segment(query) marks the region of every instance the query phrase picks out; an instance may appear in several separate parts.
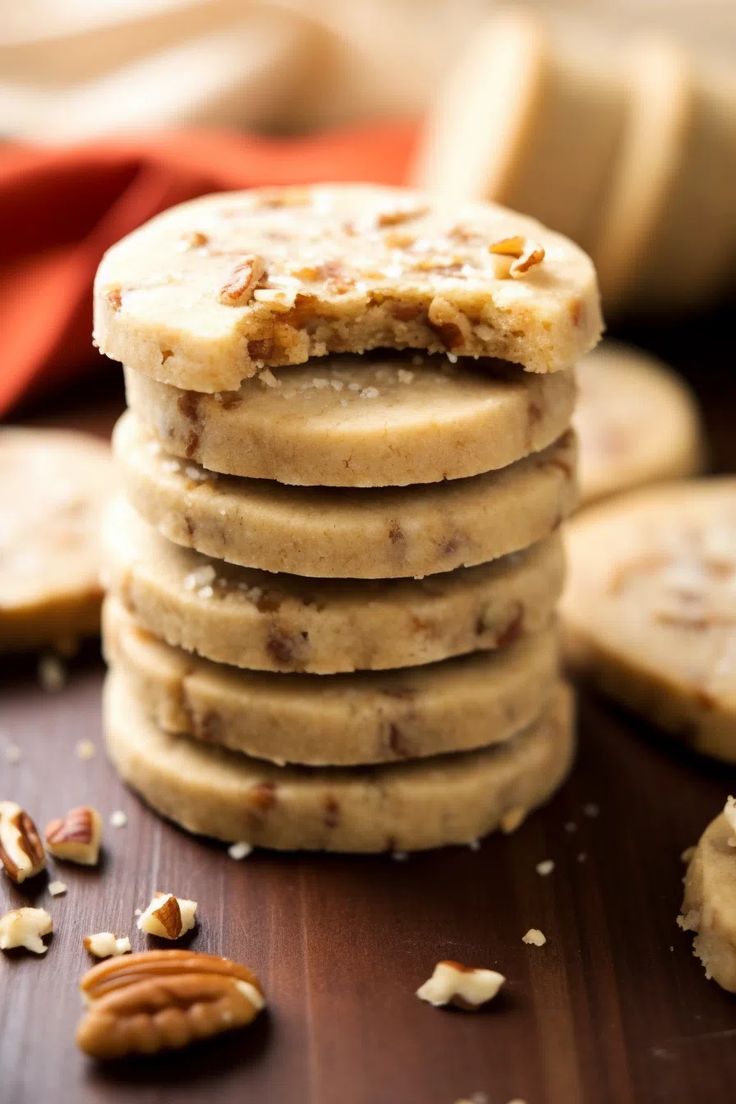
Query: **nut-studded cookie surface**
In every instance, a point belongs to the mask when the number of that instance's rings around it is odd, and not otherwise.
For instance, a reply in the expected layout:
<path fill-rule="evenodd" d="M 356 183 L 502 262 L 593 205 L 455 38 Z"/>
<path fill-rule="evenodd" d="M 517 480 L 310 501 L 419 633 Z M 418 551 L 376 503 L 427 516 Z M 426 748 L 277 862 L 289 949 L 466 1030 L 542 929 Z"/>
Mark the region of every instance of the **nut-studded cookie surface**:
<path fill-rule="evenodd" d="M 109 250 L 98 271 L 95 289 L 95 336 L 102 352 L 162 381 L 201 392 L 231 390 L 264 367 L 302 363 L 330 352 L 362 352 L 377 348 L 415 348 L 455 355 L 500 357 L 541 373 L 570 367 L 600 337 L 601 321 L 595 273 L 588 257 L 568 240 L 524 216 L 489 204 L 448 204 L 435 196 L 384 186 L 343 184 L 258 190 L 205 197 L 165 212 Z"/>
<path fill-rule="evenodd" d="M 573 660 L 605 690 L 694 748 L 732 762 L 736 757 L 736 478 L 720 477 L 651 487 L 622 496 L 583 512 L 568 525 L 569 576 L 561 607 Z"/>

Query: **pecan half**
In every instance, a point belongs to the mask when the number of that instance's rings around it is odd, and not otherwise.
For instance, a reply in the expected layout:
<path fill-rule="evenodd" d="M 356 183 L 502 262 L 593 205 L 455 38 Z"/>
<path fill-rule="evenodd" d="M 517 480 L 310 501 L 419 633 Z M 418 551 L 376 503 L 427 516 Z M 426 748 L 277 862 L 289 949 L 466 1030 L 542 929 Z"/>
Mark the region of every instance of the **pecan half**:
<path fill-rule="evenodd" d="M 265 1005 L 260 982 L 250 970 L 227 959 L 188 951 L 153 951 L 109 959 L 97 965 L 85 974 L 79 985 L 89 1008 L 77 1030 L 77 1042 L 81 1049 L 95 1058 L 114 1059 L 137 1053 L 151 1054 L 166 1049 L 181 1048 L 192 1042 L 249 1024 Z"/>
<path fill-rule="evenodd" d="M 529 269 L 543 261 L 545 256 L 545 249 L 532 239 L 517 235 L 492 243 L 489 247 L 489 252 L 495 255 L 513 257 L 509 270 L 511 278 L 521 278 Z"/>
<path fill-rule="evenodd" d="M 46 862 L 44 850 L 36 826 L 28 814 L 16 802 L 4 801 L 0 803 L 0 860 L 7 875 L 16 885 L 34 876 L 45 868 Z"/>
<path fill-rule="evenodd" d="M 45 831 L 45 844 L 48 851 L 56 858 L 86 865 L 97 865 L 102 835 L 102 820 L 97 810 L 88 806 L 80 806 L 72 809 L 62 818 L 57 818 L 48 824 Z"/>
<path fill-rule="evenodd" d="M 221 303 L 231 306 L 242 306 L 247 304 L 252 297 L 256 288 L 265 275 L 265 264 L 262 258 L 253 254 L 244 256 L 240 262 L 234 267 L 225 283 L 220 290 L 218 297 Z"/>

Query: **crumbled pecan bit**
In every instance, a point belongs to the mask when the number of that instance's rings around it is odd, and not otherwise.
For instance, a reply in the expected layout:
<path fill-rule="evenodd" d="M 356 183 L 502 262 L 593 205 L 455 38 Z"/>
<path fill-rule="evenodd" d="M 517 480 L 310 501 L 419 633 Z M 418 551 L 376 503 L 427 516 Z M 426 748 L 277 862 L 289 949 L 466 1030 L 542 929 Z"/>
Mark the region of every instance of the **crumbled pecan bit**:
<path fill-rule="evenodd" d="M 0 918 L 0 950 L 4 951 L 20 947 L 24 948 L 36 954 L 44 954 L 48 948 L 42 941 L 42 937 L 53 932 L 53 922 L 47 910 L 36 908 L 24 907 L 19 909 L 10 911 Z"/>
<path fill-rule="evenodd" d="M 379 212 L 376 216 L 376 226 L 380 228 L 394 227 L 417 219 L 422 217 L 428 213 L 429 208 L 425 205 L 420 207 L 410 208 L 397 208 L 389 211 Z"/>
<path fill-rule="evenodd" d="M 517 235 L 492 243 L 489 247 L 489 252 L 494 255 L 513 257 L 508 274 L 513 278 L 520 278 L 532 267 L 539 264 L 544 260 L 545 254 L 544 248 L 532 239 Z"/>
<path fill-rule="evenodd" d="M 534 928 L 530 928 L 521 939 L 525 944 L 540 947 L 546 944 L 547 940 L 545 935 L 541 930 Z"/>
<path fill-rule="evenodd" d="M 231 272 L 226 282 L 220 290 L 218 298 L 222 304 L 233 306 L 244 306 L 250 301 L 257 286 L 263 279 L 266 273 L 265 264 L 262 258 L 253 254 L 244 256 Z"/>
<path fill-rule="evenodd" d="M 384 239 L 384 243 L 388 248 L 395 249 L 409 249 L 416 241 L 416 236 L 406 231 L 394 230 L 385 234 Z"/>
<path fill-rule="evenodd" d="M 223 958 L 194 951 L 149 951 L 111 958 L 92 967 L 81 980 L 80 987 L 89 1008 L 78 1027 L 76 1042 L 84 1052 L 98 1059 L 116 1059 L 132 1054 L 152 1054 L 166 1049 L 181 1048 L 191 1043 L 250 1023 L 265 1006 L 261 983 L 249 969 Z"/>
<path fill-rule="evenodd" d="M 83 937 L 83 944 L 86 950 L 94 957 L 102 959 L 130 953 L 131 945 L 128 937 L 117 937 L 111 932 L 100 932 Z"/>
<path fill-rule="evenodd" d="M 102 821 L 98 811 L 88 805 L 71 809 L 64 817 L 53 820 L 46 826 L 45 837 L 46 848 L 54 857 L 84 865 L 96 865 L 98 861 L 102 832 Z"/>
<path fill-rule="evenodd" d="M 36 827 L 30 816 L 16 802 L 4 801 L 0 803 L 0 861 L 8 877 L 17 884 L 33 877 L 45 868 L 46 862 L 44 850 Z"/>
<path fill-rule="evenodd" d="M 120 311 L 122 304 L 122 288 L 118 287 L 109 288 L 104 297 L 114 312 Z"/>
<path fill-rule="evenodd" d="M 197 901 L 178 898 L 171 893 L 156 892 L 147 907 L 138 918 L 137 927 L 145 933 L 173 940 L 177 939 L 194 927 L 196 921 Z"/>
<path fill-rule="evenodd" d="M 469 967 L 455 961 L 447 960 L 437 963 L 431 978 L 417 990 L 416 996 L 436 1007 L 444 1006 L 449 1004 L 467 1011 L 474 1011 L 495 997 L 505 982 L 505 976 L 490 969 Z"/>
<path fill-rule="evenodd" d="M 189 250 L 200 249 L 208 245 L 210 240 L 208 235 L 200 231 L 193 231 L 183 235 L 181 241 L 182 249 Z"/>

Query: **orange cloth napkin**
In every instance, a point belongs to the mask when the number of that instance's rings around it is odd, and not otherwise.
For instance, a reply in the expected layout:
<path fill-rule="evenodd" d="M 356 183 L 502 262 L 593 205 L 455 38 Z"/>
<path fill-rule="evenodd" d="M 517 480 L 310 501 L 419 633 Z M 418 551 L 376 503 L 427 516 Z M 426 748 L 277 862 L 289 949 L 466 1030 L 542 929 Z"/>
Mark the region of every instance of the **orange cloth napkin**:
<path fill-rule="evenodd" d="M 296 139 L 273 139 L 214 132 L 178 133 L 61 149 L 44 149 L 13 146 L 0 147 L 0 417 L 21 401 L 57 387 L 86 371 L 104 371 L 106 363 L 91 346 L 91 290 L 95 270 L 105 249 L 160 210 L 202 193 L 276 183 L 305 183 L 320 180 L 359 180 L 400 184 L 406 177 L 417 129 L 411 124 L 394 124 Z"/>

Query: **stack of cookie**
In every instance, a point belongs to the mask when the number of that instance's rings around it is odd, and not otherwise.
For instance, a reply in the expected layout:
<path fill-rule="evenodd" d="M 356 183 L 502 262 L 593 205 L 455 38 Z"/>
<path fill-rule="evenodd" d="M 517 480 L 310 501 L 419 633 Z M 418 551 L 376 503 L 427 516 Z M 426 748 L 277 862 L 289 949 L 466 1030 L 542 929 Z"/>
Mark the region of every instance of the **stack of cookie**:
<path fill-rule="evenodd" d="M 346 185 L 215 195 L 167 212 L 111 249 L 101 265 L 96 286 L 96 338 L 102 351 L 124 363 L 129 407 L 114 435 L 126 495 L 109 514 L 106 539 L 110 592 L 104 618 L 105 647 L 110 664 L 105 710 L 108 749 L 122 776 L 159 811 L 195 832 L 265 847 L 364 851 L 407 850 L 472 841 L 499 825 L 510 826 L 552 793 L 567 771 L 573 748 L 571 702 L 560 680 L 554 609 L 563 577 L 559 526 L 575 502 L 574 385 L 572 365 L 599 338 L 600 322 L 595 274 L 587 257 L 567 240 L 514 213 L 482 203 L 457 209 L 399 189 Z"/>

